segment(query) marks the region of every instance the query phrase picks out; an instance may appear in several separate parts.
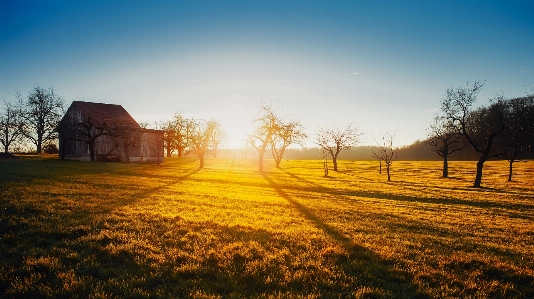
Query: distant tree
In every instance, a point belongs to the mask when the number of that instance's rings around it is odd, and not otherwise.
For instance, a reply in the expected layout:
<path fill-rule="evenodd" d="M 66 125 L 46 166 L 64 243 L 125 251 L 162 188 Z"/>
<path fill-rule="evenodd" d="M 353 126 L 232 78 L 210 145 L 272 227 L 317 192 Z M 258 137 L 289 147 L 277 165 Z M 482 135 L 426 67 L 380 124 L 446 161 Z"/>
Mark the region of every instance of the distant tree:
<path fill-rule="evenodd" d="M 205 155 L 209 150 L 211 139 L 212 132 L 214 128 L 214 123 L 206 122 L 198 120 L 192 120 L 190 123 L 190 139 L 192 150 L 197 156 L 199 158 L 200 162 L 199 168 L 204 168 L 205 162 Z"/>
<path fill-rule="evenodd" d="M 383 154 L 381 149 L 379 145 L 378 147 L 373 147 L 371 148 L 372 152 L 372 156 L 379 162 L 379 174 L 382 174 L 382 168 Z"/>
<path fill-rule="evenodd" d="M 427 138 L 425 142 L 432 151 L 443 158 L 443 170 L 442 174 L 443 178 L 448 178 L 448 159 L 450 154 L 462 150 L 465 146 L 465 140 L 453 126 L 450 120 L 448 120 L 443 116 L 437 115 L 427 130 Z"/>
<path fill-rule="evenodd" d="M 156 157 L 156 165 L 160 165 L 163 161 L 159 159 L 165 155 L 165 133 L 164 129 L 165 123 L 161 122 L 155 122 L 153 128 L 142 127 L 142 131 L 129 131 L 125 132 L 124 137 L 122 137 L 125 142 L 125 146 L 131 146 L 135 147 L 139 146 L 139 142 L 142 132 L 151 132 L 154 139 L 153 139 L 147 143 L 149 149 L 155 153 Z M 160 152 L 161 149 L 164 152 Z"/>
<path fill-rule="evenodd" d="M 323 164 L 324 176 L 327 177 L 329 173 L 328 162 L 328 157 L 329 153 L 323 148 L 320 149 L 323 161 Z"/>
<path fill-rule="evenodd" d="M 278 131 L 279 127 L 279 122 L 278 118 L 273 111 L 273 109 L 269 106 L 262 104 L 260 107 L 260 112 L 258 117 L 253 122 L 257 124 L 254 132 L 248 136 L 248 143 L 258 152 L 259 160 L 259 172 L 263 172 L 264 168 L 264 156 L 267 148 L 271 141 L 273 135 Z"/>
<path fill-rule="evenodd" d="M 252 152 L 252 147 L 251 149 L 250 142 L 248 140 L 244 140 L 243 145 L 242 143 L 242 148 L 241 148 L 243 152 L 244 159 L 247 159 L 249 151 L 250 152 Z"/>
<path fill-rule="evenodd" d="M 397 148 L 393 148 L 393 142 L 395 135 L 389 133 L 385 133 L 382 137 L 382 142 L 377 142 L 378 146 L 374 155 L 380 159 L 378 160 L 384 161 L 385 165 L 386 165 L 387 179 L 388 182 L 391 181 L 391 166 L 393 162 L 397 160 Z"/>
<path fill-rule="evenodd" d="M 184 118 L 180 113 L 175 113 L 173 121 L 174 135 L 174 145 L 179 157 L 181 157 L 190 144 L 190 139 L 191 141 L 190 135 L 194 126 L 194 121 L 189 119 Z"/>
<path fill-rule="evenodd" d="M 451 88 L 446 91 L 445 97 L 441 102 L 441 109 L 447 121 L 451 123 L 451 127 L 461 135 L 465 137 L 467 141 L 471 146 L 480 156 L 477 164 L 477 168 L 475 180 L 473 187 L 477 188 L 481 187 L 484 162 L 493 157 L 502 155 L 502 152 L 496 152 L 494 147 L 496 139 L 505 129 L 504 118 L 504 103 L 503 99 L 497 98 L 487 107 L 482 107 L 473 111 L 473 105 L 476 101 L 476 97 L 484 84 L 478 80 L 472 87 L 462 87 L 455 89 Z"/>
<path fill-rule="evenodd" d="M 304 132 L 302 125 L 297 121 L 289 121 L 285 122 L 279 119 L 278 122 L 277 129 L 272 136 L 270 141 L 271 151 L 273 156 L 275 160 L 276 167 L 280 169 L 280 164 L 284 153 L 288 146 L 292 144 L 300 144 L 307 136 Z"/>
<path fill-rule="evenodd" d="M 18 140 L 23 137 L 24 127 L 24 123 L 22 117 L 22 102 L 18 102 L 14 104 L 4 101 L 4 105 L 5 107 L 0 114 L 0 141 L 4 147 L 4 152 L 8 154 L 10 145 Z"/>
<path fill-rule="evenodd" d="M 23 135 L 36 146 L 36 152 L 41 153 L 43 144 L 48 142 L 57 138 L 57 133 L 56 128 L 64 112 L 64 103 L 63 98 L 55 94 L 53 87 L 47 89 L 37 86 L 28 94 L 25 104 L 25 108 L 22 114 L 25 123 Z M 23 102 L 23 97 L 17 92 L 17 97 L 19 101 Z"/>
<path fill-rule="evenodd" d="M 516 98 L 506 101 L 505 110 L 505 116 L 506 128 L 502 140 L 503 140 L 502 144 L 504 147 L 504 157 L 509 161 L 509 168 L 508 181 L 512 182 L 513 164 L 516 160 L 527 154 L 531 154 L 534 149 L 534 95 L 524 97 Z"/>
<path fill-rule="evenodd" d="M 162 129 L 164 133 L 163 137 L 164 145 L 166 151 L 166 155 L 167 157 L 171 157 L 173 152 L 176 150 L 178 141 L 177 142 L 176 130 L 174 122 L 170 121 L 163 123 Z"/>
<path fill-rule="evenodd" d="M 220 151 L 220 148 L 223 144 L 226 139 L 226 133 L 224 130 L 220 121 L 213 119 L 214 120 L 210 120 L 208 125 L 211 129 L 210 143 L 211 147 L 211 151 L 213 155 L 215 159 Z"/>
<path fill-rule="evenodd" d="M 334 166 L 334 171 L 338 171 L 337 159 L 339 154 L 342 150 L 349 149 L 359 143 L 361 135 L 356 128 L 351 128 L 352 125 L 349 125 L 346 129 L 342 130 L 338 128 L 336 129 L 321 129 L 317 135 L 316 144 L 318 145 L 332 157 L 332 161 Z"/>

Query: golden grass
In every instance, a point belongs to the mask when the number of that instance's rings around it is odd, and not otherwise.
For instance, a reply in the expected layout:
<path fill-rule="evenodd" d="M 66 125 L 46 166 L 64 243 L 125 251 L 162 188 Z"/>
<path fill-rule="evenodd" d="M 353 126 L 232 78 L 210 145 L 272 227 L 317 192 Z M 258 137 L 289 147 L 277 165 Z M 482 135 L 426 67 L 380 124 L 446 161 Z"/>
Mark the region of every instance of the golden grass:
<path fill-rule="evenodd" d="M 281 170 L 268 161 L 264 174 L 256 172 L 256 161 L 238 160 L 233 168 L 229 160 L 207 160 L 205 169 L 198 170 L 196 158 L 170 158 L 161 166 L 45 160 L 0 161 L 0 253 L 0 294 L 7 298 L 39 297 L 78 298 L 471 298 L 530 298 L 534 296 L 534 162 L 515 163 L 515 182 L 507 182 L 507 162 L 486 162 L 482 189 L 471 188 L 476 162 L 451 162 L 449 179 L 440 178 L 441 162 L 394 162 L 391 183 L 378 173 L 377 162 L 340 161 L 339 170 L 323 178 L 322 161 L 283 161 Z"/>

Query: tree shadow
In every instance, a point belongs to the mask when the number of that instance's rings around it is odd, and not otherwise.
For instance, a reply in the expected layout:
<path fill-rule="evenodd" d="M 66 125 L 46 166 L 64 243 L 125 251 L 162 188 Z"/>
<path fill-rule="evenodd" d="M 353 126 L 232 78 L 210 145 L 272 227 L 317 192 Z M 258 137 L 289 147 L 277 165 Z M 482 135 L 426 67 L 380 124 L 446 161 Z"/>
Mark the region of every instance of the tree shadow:
<path fill-rule="evenodd" d="M 178 177 L 174 176 L 175 177 L 169 177 L 173 179 L 172 180 L 166 183 L 144 190 L 143 190 L 132 195 L 130 195 L 130 201 L 134 200 L 141 199 L 149 195 L 159 191 L 164 188 L 170 187 L 182 182 L 183 181 L 188 179 L 193 175 L 201 171 L 202 169 L 203 168 L 198 168 L 184 175 Z M 138 176 L 136 175 L 136 177 L 140 177 Z M 163 177 L 159 177 L 157 178 L 161 178 Z"/>
<path fill-rule="evenodd" d="M 495 201 L 473 201 L 461 199 L 453 197 L 446 197 L 440 192 L 440 198 L 433 197 L 429 198 L 417 197 L 373 191 L 368 191 L 364 192 L 358 191 L 348 191 L 348 194 L 355 196 L 382 199 L 389 199 L 394 200 L 415 202 L 430 203 L 449 205 L 463 205 L 482 208 L 498 208 L 509 209 L 511 208 L 523 210 L 530 210 L 534 208 L 534 206 L 528 204 L 514 203 L 499 203 Z M 431 192 L 427 191 L 423 188 L 428 186 L 424 184 L 402 181 L 393 181 L 387 183 L 397 186 L 407 188 L 413 191 L 422 192 L 427 194 L 436 195 Z M 433 186 L 431 188 L 435 188 L 447 190 L 485 192 L 486 189 L 468 187 L 464 188 Z M 513 194 L 517 195 L 517 193 L 504 191 L 497 189 L 487 189 L 488 192 L 505 193 Z M 339 172 L 353 177 L 354 175 L 342 172 Z M 406 185 L 416 186 L 421 188 L 412 188 Z"/>
<path fill-rule="evenodd" d="M 418 291 L 417 286 L 412 283 L 412 276 L 408 272 L 395 269 L 392 261 L 384 260 L 370 250 L 353 242 L 352 240 L 334 228 L 323 221 L 302 204 L 295 200 L 284 191 L 282 187 L 277 184 L 266 174 L 262 174 L 263 177 L 276 192 L 294 206 L 300 213 L 337 242 L 348 254 L 348 259 L 340 263 L 346 273 L 350 275 L 354 275 L 363 286 L 374 288 L 382 288 L 389 294 L 396 298 L 428 298 L 428 295 Z"/>

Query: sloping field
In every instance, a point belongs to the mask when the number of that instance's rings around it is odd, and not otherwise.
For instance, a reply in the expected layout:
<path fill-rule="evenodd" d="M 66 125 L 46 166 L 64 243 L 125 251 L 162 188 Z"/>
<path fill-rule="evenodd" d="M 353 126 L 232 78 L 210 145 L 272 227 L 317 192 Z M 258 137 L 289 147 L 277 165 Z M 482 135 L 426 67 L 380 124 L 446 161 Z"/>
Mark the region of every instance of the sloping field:
<path fill-rule="evenodd" d="M 232 167 L 229 160 L 207 160 L 205 169 L 199 170 L 197 159 L 173 158 L 159 166 L 50 160 L 0 160 L 0 297 L 7 298 L 464 298 L 534 298 L 534 162 L 515 163 L 515 182 L 507 182 L 507 162 L 487 162 L 481 190 L 471 188 L 476 162 L 451 162 L 449 179 L 442 179 L 440 162 L 397 162 L 393 164 L 392 182 L 386 182 L 385 174 L 379 175 L 377 162 L 340 162 L 340 171 L 323 178 L 322 161 L 282 161 L 282 169 L 276 169 L 267 161 L 267 173 L 257 173 L 255 161 L 239 161 Z"/>

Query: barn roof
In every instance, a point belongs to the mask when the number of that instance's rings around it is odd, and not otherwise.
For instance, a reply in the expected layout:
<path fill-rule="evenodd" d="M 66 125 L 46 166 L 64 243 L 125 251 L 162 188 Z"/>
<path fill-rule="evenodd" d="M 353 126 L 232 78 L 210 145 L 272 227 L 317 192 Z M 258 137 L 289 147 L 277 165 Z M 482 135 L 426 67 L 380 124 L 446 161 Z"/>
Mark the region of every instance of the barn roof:
<path fill-rule="evenodd" d="M 79 110 L 85 121 L 89 118 L 93 121 L 102 124 L 106 124 L 112 127 L 120 127 L 126 129 L 132 129 L 137 130 L 142 128 L 139 125 L 121 105 L 98 103 L 78 101 L 73 101 L 71 107 L 75 105 Z"/>

